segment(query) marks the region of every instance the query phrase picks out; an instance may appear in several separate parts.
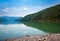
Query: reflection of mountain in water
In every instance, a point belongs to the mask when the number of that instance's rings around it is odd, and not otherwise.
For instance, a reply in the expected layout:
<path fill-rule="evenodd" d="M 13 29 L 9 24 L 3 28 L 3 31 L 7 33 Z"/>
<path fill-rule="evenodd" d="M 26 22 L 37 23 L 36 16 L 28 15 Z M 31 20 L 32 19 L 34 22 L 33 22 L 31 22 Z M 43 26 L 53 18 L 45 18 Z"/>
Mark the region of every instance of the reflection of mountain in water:
<path fill-rule="evenodd" d="M 20 21 L 4 21 L 0 22 L 0 24 L 5 24 L 3 25 L 12 24 L 22 24 L 22 21 L 18 22 Z"/>
<path fill-rule="evenodd" d="M 44 31 L 50 33 L 60 33 L 60 23 L 47 23 L 43 22 L 45 23 L 39 22 L 24 22 L 25 25 L 33 27 Z"/>

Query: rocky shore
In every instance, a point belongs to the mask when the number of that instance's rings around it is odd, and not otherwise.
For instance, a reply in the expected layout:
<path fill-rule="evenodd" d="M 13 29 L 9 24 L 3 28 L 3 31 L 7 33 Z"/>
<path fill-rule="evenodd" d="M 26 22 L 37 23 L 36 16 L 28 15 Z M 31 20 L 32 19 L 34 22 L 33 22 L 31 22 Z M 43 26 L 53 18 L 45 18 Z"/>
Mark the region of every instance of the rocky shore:
<path fill-rule="evenodd" d="M 10 39 L 3 40 L 6 41 L 60 41 L 60 34 L 48 34 L 46 35 L 35 35 L 29 36 L 29 35 L 22 37 Z"/>

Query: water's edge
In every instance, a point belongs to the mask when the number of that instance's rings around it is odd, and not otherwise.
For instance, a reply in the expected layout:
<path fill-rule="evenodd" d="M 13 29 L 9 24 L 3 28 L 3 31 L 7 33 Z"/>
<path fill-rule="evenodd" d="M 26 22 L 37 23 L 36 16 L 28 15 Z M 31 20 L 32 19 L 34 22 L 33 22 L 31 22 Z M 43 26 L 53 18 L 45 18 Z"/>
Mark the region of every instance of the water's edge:
<path fill-rule="evenodd" d="M 3 41 L 45 41 L 43 40 L 48 41 L 53 41 L 51 40 L 56 41 L 60 41 L 60 33 L 58 34 L 49 34 L 43 35 L 39 35 L 27 36 L 29 35 L 22 37 L 15 38 L 11 39 L 7 39 Z"/>

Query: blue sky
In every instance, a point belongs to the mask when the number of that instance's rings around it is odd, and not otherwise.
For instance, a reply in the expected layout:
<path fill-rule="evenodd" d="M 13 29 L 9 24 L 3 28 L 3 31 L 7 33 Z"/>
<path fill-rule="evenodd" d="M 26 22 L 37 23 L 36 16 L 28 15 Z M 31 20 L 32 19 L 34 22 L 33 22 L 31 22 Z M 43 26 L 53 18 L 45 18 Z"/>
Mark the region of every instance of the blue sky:
<path fill-rule="evenodd" d="M 25 15 L 34 13 L 41 10 L 55 5 L 60 4 L 60 0 L 0 0 L 0 16 L 25 16 Z"/>

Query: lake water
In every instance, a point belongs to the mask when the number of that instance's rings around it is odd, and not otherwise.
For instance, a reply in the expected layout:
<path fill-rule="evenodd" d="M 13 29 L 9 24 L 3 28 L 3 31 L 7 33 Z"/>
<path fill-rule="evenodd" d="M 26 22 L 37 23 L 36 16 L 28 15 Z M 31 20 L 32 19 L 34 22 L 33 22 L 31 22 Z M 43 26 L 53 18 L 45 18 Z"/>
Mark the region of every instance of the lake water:
<path fill-rule="evenodd" d="M 23 23 L 21 21 L 19 22 L 18 22 L 14 21 L 16 22 L 12 21 L 11 22 L 9 21 L 3 21 L 5 22 L 0 22 L 0 40 L 2 40 L 6 39 L 19 37 L 29 35 L 31 35 L 41 34 L 45 34 L 47 33 L 41 30 L 39 30 L 35 28 L 27 26 Z"/>
<path fill-rule="evenodd" d="M 47 23 L 35 22 L 23 22 L 19 21 L 21 22 L 11 21 L 12 22 L 8 21 L 4 21 L 6 22 L 0 22 L 0 40 L 8 39 L 11 38 L 15 38 L 24 36 L 29 35 L 37 35 L 38 34 L 39 35 L 51 33 L 60 33 L 60 23 Z"/>

